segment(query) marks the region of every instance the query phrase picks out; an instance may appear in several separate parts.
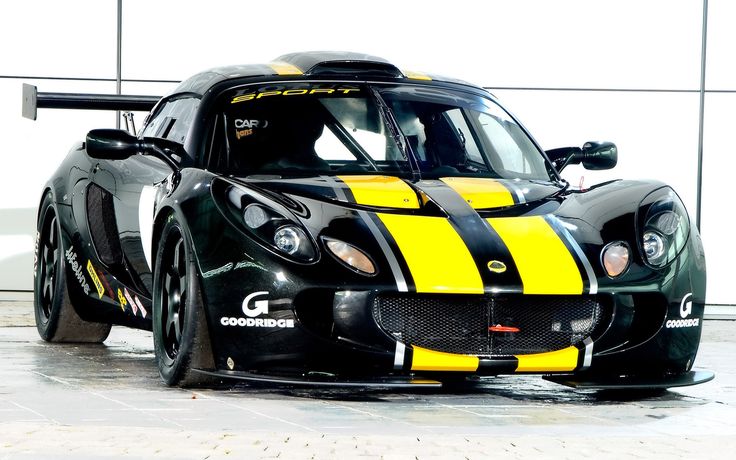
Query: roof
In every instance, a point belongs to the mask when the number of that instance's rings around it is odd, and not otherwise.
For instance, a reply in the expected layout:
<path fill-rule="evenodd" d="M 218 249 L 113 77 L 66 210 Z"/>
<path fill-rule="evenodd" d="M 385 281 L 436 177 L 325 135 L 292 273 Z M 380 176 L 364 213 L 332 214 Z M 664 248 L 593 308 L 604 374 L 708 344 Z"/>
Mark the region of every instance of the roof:
<path fill-rule="evenodd" d="M 264 64 L 237 65 L 214 68 L 197 74 L 182 82 L 176 89 L 176 93 L 191 92 L 189 93 L 203 94 L 214 85 L 225 80 L 258 77 L 272 77 L 279 76 L 295 78 L 309 76 L 317 77 L 338 76 L 345 78 L 363 79 L 369 77 L 375 77 L 422 80 L 437 80 L 468 84 L 458 80 L 434 76 L 417 72 L 403 71 L 383 58 L 360 53 L 331 51 L 312 51 L 282 55 L 270 63 Z"/>

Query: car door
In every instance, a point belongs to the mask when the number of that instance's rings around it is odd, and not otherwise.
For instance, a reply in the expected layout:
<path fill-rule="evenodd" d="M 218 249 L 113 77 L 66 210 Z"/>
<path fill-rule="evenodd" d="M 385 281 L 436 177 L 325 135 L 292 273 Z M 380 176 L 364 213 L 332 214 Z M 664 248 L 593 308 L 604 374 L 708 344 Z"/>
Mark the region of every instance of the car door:
<path fill-rule="evenodd" d="M 117 279 L 134 291 L 150 299 L 152 290 L 151 259 L 151 236 L 155 197 L 158 189 L 174 171 L 165 161 L 152 155 L 133 155 L 125 160 L 98 160 L 92 171 L 89 199 L 92 205 L 97 207 L 101 222 L 95 225 L 90 221 L 90 230 L 100 260 Z M 192 97 L 168 98 L 159 105 L 141 131 L 140 137 L 165 139 L 175 147 L 182 149 L 200 100 Z"/>

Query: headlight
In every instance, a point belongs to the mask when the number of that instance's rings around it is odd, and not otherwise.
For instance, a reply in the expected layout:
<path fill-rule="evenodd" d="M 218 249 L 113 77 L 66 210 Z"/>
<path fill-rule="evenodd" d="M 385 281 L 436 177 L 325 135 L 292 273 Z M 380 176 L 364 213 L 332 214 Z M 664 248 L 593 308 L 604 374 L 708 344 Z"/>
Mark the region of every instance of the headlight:
<path fill-rule="evenodd" d="M 655 267 L 663 267 L 675 259 L 685 246 L 689 235 L 689 219 L 683 204 L 673 190 L 668 187 L 664 187 L 651 193 L 641 203 L 638 211 L 637 221 L 640 228 L 640 245 L 643 257 L 646 263 Z"/>
<path fill-rule="evenodd" d="M 363 274 L 372 275 L 376 273 L 375 267 L 370 258 L 363 252 L 357 248 L 347 243 L 334 239 L 325 237 L 323 240 L 331 253 L 342 262 L 344 263 L 353 269 Z"/>
<path fill-rule="evenodd" d="M 603 265 L 608 275 L 613 278 L 619 276 L 628 268 L 630 259 L 630 253 L 628 245 L 623 242 L 619 241 L 608 244 L 603 250 L 601 257 Z"/>
<path fill-rule="evenodd" d="M 648 262 L 653 265 L 662 265 L 666 257 L 666 244 L 663 238 L 657 232 L 651 231 L 646 231 L 643 236 L 642 241 L 645 256 Z"/>
<path fill-rule="evenodd" d="M 293 226 L 284 226 L 277 230 L 274 236 L 274 245 L 280 250 L 290 255 L 296 254 L 307 239 L 307 238 L 303 231 L 297 227 Z"/>
<path fill-rule="evenodd" d="M 260 227 L 269 221 L 269 217 L 264 209 L 259 205 L 255 204 L 251 204 L 246 207 L 244 214 L 244 220 L 247 226 L 253 229 Z"/>

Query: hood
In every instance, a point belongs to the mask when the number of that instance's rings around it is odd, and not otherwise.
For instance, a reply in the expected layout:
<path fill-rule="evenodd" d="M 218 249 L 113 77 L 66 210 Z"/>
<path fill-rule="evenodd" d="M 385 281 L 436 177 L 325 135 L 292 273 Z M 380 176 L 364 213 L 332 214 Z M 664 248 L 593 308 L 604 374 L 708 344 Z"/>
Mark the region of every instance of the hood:
<path fill-rule="evenodd" d="M 533 181 L 454 177 L 414 181 L 389 176 L 367 175 L 349 175 L 285 179 L 272 178 L 248 179 L 242 183 L 284 196 L 301 197 L 361 208 L 350 218 L 364 222 L 362 227 L 369 230 L 378 245 L 367 243 L 365 233 L 356 227 L 354 233 L 331 234 L 334 228 L 325 229 L 330 236 L 368 250 L 371 255 L 383 254 L 387 262 L 381 265 L 391 272 L 399 292 L 459 294 L 507 293 L 579 295 L 585 292 L 596 294 L 597 282 L 589 261 L 570 232 L 554 213 L 560 202 L 552 198 L 562 190 L 553 184 Z"/>

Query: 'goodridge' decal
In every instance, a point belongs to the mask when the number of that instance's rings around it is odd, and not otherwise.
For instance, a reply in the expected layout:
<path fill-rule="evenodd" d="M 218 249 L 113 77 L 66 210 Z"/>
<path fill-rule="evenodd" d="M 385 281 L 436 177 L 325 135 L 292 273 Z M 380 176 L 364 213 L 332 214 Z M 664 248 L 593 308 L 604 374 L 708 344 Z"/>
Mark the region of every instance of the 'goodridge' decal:
<path fill-rule="evenodd" d="M 260 316 L 269 314 L 269 303 L 268 299 L 262 299 L 255 300 L 257 297 L 268 296 L 268 291 L 259 291 L 250 294 L 245 297 L 242 306 L 242 311 L 247 318 L 243 317 L 222 317 L 220 321 L 221 325 L 226 326 L 252 327 L 265 328 L 294 328 L 294 319 L 285 319 L 261 318 Z"/>

